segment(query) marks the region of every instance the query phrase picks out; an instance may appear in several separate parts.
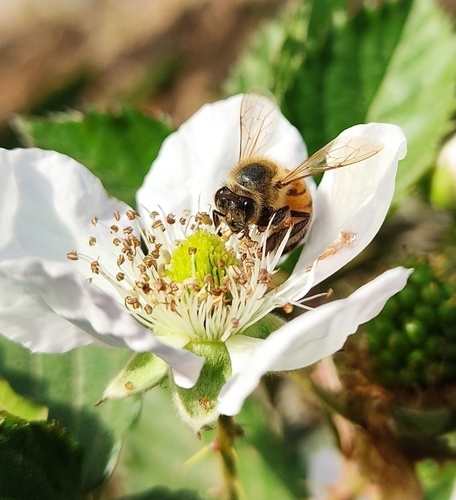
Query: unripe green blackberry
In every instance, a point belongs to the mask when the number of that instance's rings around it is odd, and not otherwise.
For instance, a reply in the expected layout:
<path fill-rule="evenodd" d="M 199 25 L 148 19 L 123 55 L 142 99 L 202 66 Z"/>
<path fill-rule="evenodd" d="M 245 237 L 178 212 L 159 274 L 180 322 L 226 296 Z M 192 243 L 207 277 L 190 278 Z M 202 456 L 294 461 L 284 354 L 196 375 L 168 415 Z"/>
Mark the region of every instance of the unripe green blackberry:
<path fill-rule="evenodd" d="M 439 277 L 431 264 L 426 259 L 414 258 L 404 265 L 415 269 L 404 289 L 389 300 L 380 314 L 365 326 L 367 350 L 373 361 L 372 378 L 383 385 L 389 387 L 401 385 L 427 388 L 445 385 L 456 384 L 456 281 L 453 277 L 446 279 Z"/>

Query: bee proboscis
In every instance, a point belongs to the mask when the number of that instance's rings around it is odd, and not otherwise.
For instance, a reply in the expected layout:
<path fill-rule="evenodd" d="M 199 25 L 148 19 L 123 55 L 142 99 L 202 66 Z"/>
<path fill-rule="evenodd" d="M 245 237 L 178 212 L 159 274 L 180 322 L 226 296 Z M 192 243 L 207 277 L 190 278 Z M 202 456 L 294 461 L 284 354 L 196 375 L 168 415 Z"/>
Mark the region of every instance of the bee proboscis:
<path fill-rule="evenodd" d="M 278 132 L 278 121 L 281 113 L 274 102 L 265 96 L 249 93 L 244 95 L 241 105 L 240 116 L 240 150 L 238 163 L 230 170 L 225 185 L 215 192 L 213 219 L 217 227 L 223 219 L 232 232 L 248 234 L 250 227 L 256 226 L 260 232 L 270 228 L 266 246 L 267 253 L 277 249 L 286 234 L 291 231 L 283 252 L 289 252 L 300 242 L 307 232 L 312 216 L 312 198 L 305 179 L 328 170 L 335 169 L 363 161 L 378 153 L 384 147 L 381 142 L 365 136 L 343 136 L 335 139 L 291 170 L 284 167 L 263 153 L 273 135 Z"/>

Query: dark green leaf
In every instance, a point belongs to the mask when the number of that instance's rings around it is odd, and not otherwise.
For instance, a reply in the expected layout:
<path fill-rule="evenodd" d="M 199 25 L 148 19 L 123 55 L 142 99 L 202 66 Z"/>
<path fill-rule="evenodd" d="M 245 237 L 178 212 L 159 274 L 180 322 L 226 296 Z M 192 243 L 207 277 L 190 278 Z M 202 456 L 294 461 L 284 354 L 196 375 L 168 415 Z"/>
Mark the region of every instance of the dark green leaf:
<path fill-rule="evenodd" d="M 169 126 L 163 122 L 144 115 L 137 111 L 127 109 L 115 114 L 106 114 L 90 109 L 85 115 L 79 113 L 57 114 L 48 118 L 34 117 L 21 118 L 16 123 L 16 127 L 25 145 L 58 151 L 75 159 L 90 169 L 99 177 L 110 194 L 135 206 L 135 193 L 156 156 L 163 141 L 171 131 Z"/>
<path fill-rule="evenodd" d="M 29 499 L 40 500 L 71 500 L 82 499 L 81 476 L 82 450 L 57 423 L 30 422 L 11 415 L 6 412 L 0 412 L 0 498 L 5 499 L 25 500 Z"/>
<path fill-rule="evenodd" d="M 119 500 L 203 500 L 203 496 L 200 496 L 198 492 L 187 489 L 172 491 L 166 488 L 158 487 L 136 495 L 125 497 L 123 497 Z"/>

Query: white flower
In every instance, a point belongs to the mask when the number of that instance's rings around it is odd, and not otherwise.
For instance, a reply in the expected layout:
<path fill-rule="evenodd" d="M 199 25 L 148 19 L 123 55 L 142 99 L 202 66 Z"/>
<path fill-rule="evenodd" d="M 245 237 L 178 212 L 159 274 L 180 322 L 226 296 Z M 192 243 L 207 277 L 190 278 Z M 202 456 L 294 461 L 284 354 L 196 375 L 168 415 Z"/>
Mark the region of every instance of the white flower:
<path fill-rule="evenodd" d="M 326 172 L 314 196 L 315 216 L 299 259 L 291 276 L 277 287 L 270 282 L 284 247 L 267 255 L 262 246 L 265 235 L 252 236 L 259 244 L 234 235 L 219 238 L 209 224 L 213 195 L 237 160 L 239 149 L 239 115 L 241 95 L 203 107 L 174 134 L 165 141 L 159 155 L 138 194 L 138 212 L 107 196 L 96 178 L 75 161 L 56 153 L 34 150 L 1 151 L 0 156 L 0 331 L 7 337 L 40 352 L 61 352 L 93 342 L 155 353 L 172 367 L 176 384 L 174 396 L 179 407 L 198 422 L 189 422 L 196 428 L 213 421 L 218 412 L 233 416 L 267 371 L 289 370 L 306 366 L 338 350 L 357 326 L 376 315 L 389 297 L 404 287 L 409 272 L 400 268 L 389 271 L 343 300 L 335 301 L 309 311 L 280 327 L 277 321 L 267 316 L 274 308 L 297 304 L 312 287 L 335 272 L 367 246 L 382 224 L 392 198 L 398 161 L 405 155 L 405 138 L 397 126 L 381 124 L 360 125 L 345 131 L 342 135 L 371 137 L 384 144 L 381 152 L 357 164 Z M 281 116 L 265 153 L 291 169 L 305 159 L 306 149 L 297 131 Z M 206 358 L 197 386 L 190 390 L 200 374 L 202 359 L 193 354 Z M 258 325 L 269 331 L 279 328 L 269 336 L 258 332 Z M 196 401 L 202 411 L 188 408 Z M 219 406 L 213 404 L 219 394 Z"/>

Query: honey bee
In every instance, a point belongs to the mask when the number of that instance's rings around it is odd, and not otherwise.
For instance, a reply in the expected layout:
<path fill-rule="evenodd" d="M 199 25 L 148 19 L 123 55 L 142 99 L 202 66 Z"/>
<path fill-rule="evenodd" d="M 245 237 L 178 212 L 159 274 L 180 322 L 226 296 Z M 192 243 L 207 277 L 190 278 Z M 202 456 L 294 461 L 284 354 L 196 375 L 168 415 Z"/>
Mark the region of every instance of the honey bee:
<path fill-rule="evenodd" d="M 240 150 L 238 163 L 230 170 L 225 185 L 216 191 L 214 198 L 213 220 L 217 228 L 222 220 L 226 223 L 233 233 L 243 232 L 248 237 L 250 227 L 256 226 L 259 231 L 269 230 L 266 246 L 267 253 L 276 250 L 289 230 L 289 237 L 284 248 L 284 253 L 292 250 L 304 237 L 309 227 L 313 212 L 311 195 L 305 179 L 322 172 L 360 162 L 378 153 L 383 147 L 381 142 L 363 136 L 341 137 L 335 139 L 291 170 L 287 169 L 268 157 L 263 152 L 277 129 L 280 112 L 274 102 L 265 96 L 249 93 L 244 95 L 240 111 Z"/>

